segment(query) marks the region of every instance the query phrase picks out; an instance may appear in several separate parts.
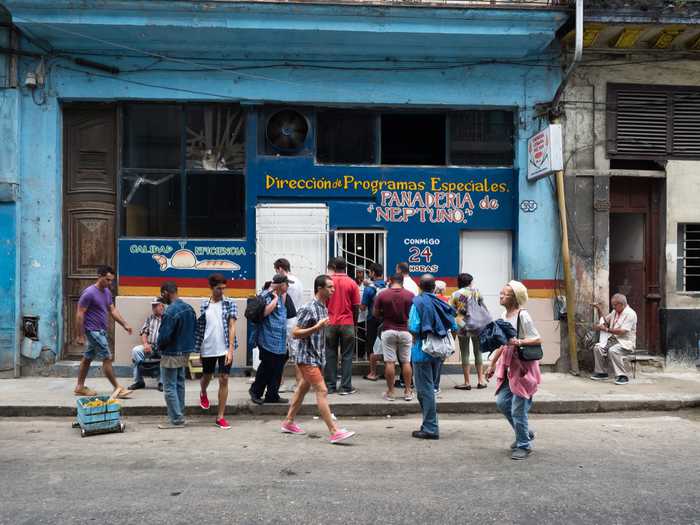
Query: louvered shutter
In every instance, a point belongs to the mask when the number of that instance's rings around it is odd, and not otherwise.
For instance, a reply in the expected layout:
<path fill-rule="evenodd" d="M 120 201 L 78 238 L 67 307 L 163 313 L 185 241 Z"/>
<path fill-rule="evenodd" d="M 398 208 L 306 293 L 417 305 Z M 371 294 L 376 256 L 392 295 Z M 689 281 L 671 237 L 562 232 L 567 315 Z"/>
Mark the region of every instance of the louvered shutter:
<path fill-rule="evenodd" d="M 607 104 L 608 153 L 610 158 L 627 159 L 700 159 L 700 89 L 674 86 L 658 86 L 619 84 L 609 84 Z"/>
<path fill-rule="evenodd" d="M 700 92 L 681 92 L 673 94 L 673 124 L 672 147 L 674 157 L 700 157 Z"/>
<path fill-rule="evenodd" d="M 668 94 L 660 92 L 647 92 L 635 90 L 618 90 L 616 94 L 616 103 L 614 108 L 615 150 L 616 156 L 622 158 L 663 158 L 667 156 L 668 127 Z"/>

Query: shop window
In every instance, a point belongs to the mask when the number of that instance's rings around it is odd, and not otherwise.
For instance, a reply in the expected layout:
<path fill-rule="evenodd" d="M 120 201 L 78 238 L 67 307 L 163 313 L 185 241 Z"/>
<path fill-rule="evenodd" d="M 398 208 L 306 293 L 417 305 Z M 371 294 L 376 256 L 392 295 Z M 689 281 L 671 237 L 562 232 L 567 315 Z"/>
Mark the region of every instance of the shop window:
<path fill-rule="evenodd" d="M 123 166 L 129 168 L 152 169 L 176 169 L 180 167 L 181 157 L 182 110 L 179 106 L 165 105 L 129 105 L 124 107 L 124 155 Z"/>
<path fill-rule="evenodd" d="M 371 113 L 356 111 L 334 110 L 317 111 L 316 152 L 318 162 L 326 164 L 374 164 L 376 160 L 375 152 L 376 148 L 376 116 Z"/>
<path fill-rule="evenodd" d="M 381 115 L 381 163 L 387 165 L 419 165 L 442 166 L 446 165 L 446 149 L 445 144 L 446 136 L 446 115 L 439 114 L 385 113 Z"/>
<path fill-rule="evenodd" d="M 243 177 L 224 173 L 189 173 L 187 179 L 187 193 L 186 232 L 188 237 L 214 237 L 223 238 L 232 236 L 231 224 L 244 224 L 245 210 L 245 194 Z M 244 232 L 233 232 L 242 237 Z"/>
<path fill-rule="evenodd" d="M 124 122 L 123 165 L 121 171 L 122 235 L 133 237 L 164 237 L 237 238 L 245 235 L 245 216 L 244 139 L 245 116 L 240 105 L 129 104 L 123 107 Z"/>
<path fill-rule="evenodd" d="M 453 112 L 449 115 L 450 159 L 450 164 L 468 166 L 512 166 L 514 154 L 514 116 L 512 112 L 499 110 Z"/>
<path fill-rule="evenodd" d="M 700 292 L 700 224 L 679 224 L 678 229 L 678 278 L 679 290 L 687 292 Z"/>

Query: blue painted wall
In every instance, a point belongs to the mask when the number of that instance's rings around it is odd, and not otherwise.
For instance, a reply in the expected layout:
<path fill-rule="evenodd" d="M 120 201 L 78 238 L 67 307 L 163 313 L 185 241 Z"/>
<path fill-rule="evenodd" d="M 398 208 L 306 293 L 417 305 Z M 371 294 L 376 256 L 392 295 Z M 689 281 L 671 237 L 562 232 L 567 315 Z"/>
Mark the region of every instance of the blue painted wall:
<path fill-rule="evenodd" d="M 514 251 L 519 278 L 548 279 L 555 278 L 558 239 L 556 207 L 548 181 L 529 183 L 525 179 L 526 139 L 540 128 L 531 111 L 535 103 L 551 100 L 561 76 L 556 52 L 545 51 L 564 15 L 524 11 L 515 16 L 483 10 L 478 16 L 491 17 L 486 25 L 467 20 L 443 27 L 447 11 L 429 10 L 409 14 L 415 38 L 403 42 L 414 56 L 421 51 L 416 45 L 424 40 L 423 55 L 430 55 L 431 47 L 425 44 L 430 33 L 438 36 L 433 47 L 448 51 L 455 38 L 461 39 L 451 52 L 463 58 L 476 53 L 518 56 L 527 48 L 538 64 L 476 64 L 457 67 L 398 71 L 321 69 L 304 67 L 279 67 L 264 70 L 189 72 L 171 70 L 189 68 L 188 64 L 156 63 L 156 59 L 114 56 L 139 54 L 96 42 L 94 38 L 114 40 L 140 27 L 125 44 L 138 47 L 143 39 L 162 49 L 177 44 L 180 50 L 191 49 L 193 54 L 215 34 L 219 52 L 225 54 L 226 33 L 210 33 L 199 27 L 201 19 L 173 11 L 172 27 L 167 30 L 164 18 L 142 13 L 148 2 L 104 2 L 97 11 L 62 11 L 58 1 L 52 16 L 61 16 L 64 24 L 58 28 L 31 23 L 32 17 L 39 18 L 47 2 L 9 1 L 7 7 L 21 10 L 14 19 L 64 47 L 106 49 L 112 56 L 98 59 L 125 71 L 116 77 L 57 59 L 50 64 L 47 86 L 33 97 L 23 88 L 18 106 L 18 171 L 21 175 L 20 259 L 22 288 L 21 294 L 22 314 L 41 316 L 41 344 L 57 350 L 61 339 L 62 234 L 61 229 L 61 102 L 68 101 L 162 100 L 167 101 L 238 101 L 251 106 L 263 102 L 318 105 L 456 108 L 481 107 L 515 108 L 518 113 L 516 166 L 507 175 L 516 199 L 537 201 L 536 213 L 522 214 L 514 201 L 510 220 L 499 219 L 499 227 L 513 227 L 517 232 Z M 402 46 L 377 50 L 357 35 L 345 40 L 320 18 L 315 26 L 299 22 L 291 9 L 279 23 L 291 30 L 306 30 L 310 44 L 302 58 L 322 57 L 327 46 L 337 52 L 345 43 L 352 54 L 402 53 Z M 342 29 L 350 36 L 363 26 L 374 34 L 391 33 L 375 22 L 380 13 L 358 10 L 364 15 Z M 129 31 L 119 26 L 103 27 L 111 21 L 104 5 L 130 4 L 136 8 L 128 17 Z M 251 52 L 275 54 L 259 32 L 247 39 Z M 254 225 L 249 222 L 246 242 L 241 243 L 253 259 Z M 22 59 L 20 78 L 37 64 L 36 60 Z M 250 27 L 265 27 L 266 14 L 256 13 Z M 235 25 L 236 16 L 226 15 L 218 19 L 219 26 Z M 489 41 L 485 34 L 499 35 L 499 46 L 477 44 Z M 326 63 L 343 64 L 343 56 L 325 57 Z M 248 207 L 255 204 L 257 191 L 248 191 Z M 466 36 L 457 31 L 461 23 L 473 28 Z M 259 183 L 249 172 L 249 190 Z M 253 58 L 237 65 L 258 65 Z M 252 272 L 246 268 L 244 277 L 251 278 Z M 188 24 L 197 31 L 185 33 Z"/>
<path fill-rule="evenodd" d="M 19 152 L 19 133 L 18 108 L 19 100 L 15 89 L 0 89 L 0 301 L 0 373 L 14 375 L 17 367 L 19 348 L 18 344 L 20 299 L 19 294 L 19 252 L 17 240 L 19 236 L 19 204 L 17 203 L 19 174 L 18 158 Z"/>

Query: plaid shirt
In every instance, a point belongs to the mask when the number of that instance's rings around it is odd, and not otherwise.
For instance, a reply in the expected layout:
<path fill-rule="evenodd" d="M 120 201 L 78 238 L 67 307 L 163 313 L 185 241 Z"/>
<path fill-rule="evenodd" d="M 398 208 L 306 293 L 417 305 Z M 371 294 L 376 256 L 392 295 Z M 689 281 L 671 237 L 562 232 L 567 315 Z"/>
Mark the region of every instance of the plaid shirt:
<path fill-rule="evenodd" d="M 159 317 L 151 313 L 146 319 L 139 333 L 141 335 L 147 335 L 147 342 L 152 345 L 156 345 L 158 337 L 158 333 L 161 325 L 162 317 Z"/>
<path fill-rule="evenodd" d="M 276 308 L 267 316 L 263 320 L 259 327 L 257 340 L 258 346 L 267 351 L 277 354 L 286 354 L 287 316 L 287 312 L 284 299 L 280 298 L 277 302 Z M 261 296 L 267 306 L 273 301 L 274 294 L 269 290 L 262 293 Z"/>
<path fill-rule="evenodd" d="M 229 323 L 229 319 L 237 320 L 238 316 L 237 306 L 233 300 L 226 297 L 222 297 L 222 318 L 225 344 L 227 349 L 230 348 Z M 204 299 L 200 307 L 200 315 L 197 321 L 195 339 L 195 352 L 200 353 L 204 337 L 206 326 L 206 311 L 210 304 L 210 299 Z M 234 350 L 238 349 L 237 337 L 234 336 Z"/>
<path fill-rule="evenodd" d="M 326 359 L 325 342 L 325 328 L 324 328 L 303 339 L 293 339 L 294 357 L 294 361 L 298 364 L 303 364 L 324 368 Z M 297 327 L 304 329 L 309 328 L 315 325 L 322 319 L 329 316 L 327 307 L 315 299 L 299 309 L 297 313 Z"/>

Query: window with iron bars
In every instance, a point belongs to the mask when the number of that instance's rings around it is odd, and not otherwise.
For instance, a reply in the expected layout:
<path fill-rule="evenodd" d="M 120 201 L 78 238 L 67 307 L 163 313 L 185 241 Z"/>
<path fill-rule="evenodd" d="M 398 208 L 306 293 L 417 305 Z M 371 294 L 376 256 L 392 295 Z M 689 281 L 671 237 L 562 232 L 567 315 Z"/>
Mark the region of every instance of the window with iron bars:
<path fill-rule="evenodd" d="M 680 291 L 689 292 L 700 292 L 700 223 L 695 224 L 679 224 L 678 229 L 678 287 Z"/>

